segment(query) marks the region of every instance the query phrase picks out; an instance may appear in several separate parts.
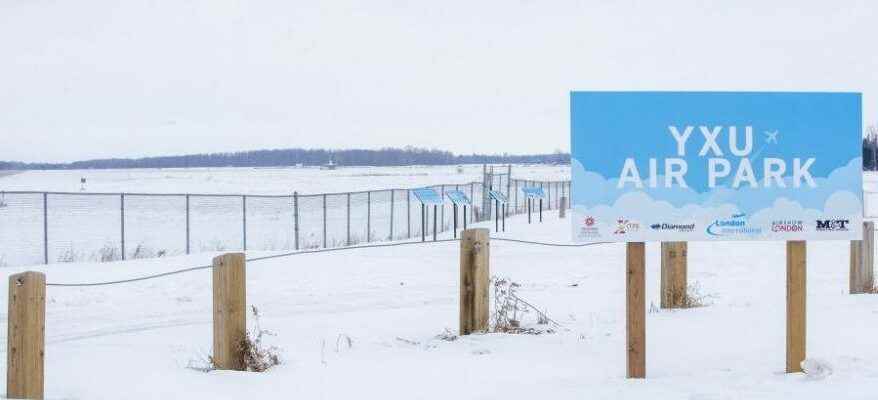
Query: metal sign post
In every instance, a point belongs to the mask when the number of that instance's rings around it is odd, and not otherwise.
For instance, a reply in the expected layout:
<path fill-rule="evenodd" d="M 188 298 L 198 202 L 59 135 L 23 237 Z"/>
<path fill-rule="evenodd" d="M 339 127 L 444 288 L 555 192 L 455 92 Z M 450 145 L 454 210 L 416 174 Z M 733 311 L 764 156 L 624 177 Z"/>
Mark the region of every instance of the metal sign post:
<path fill-rule="evenodd" d="M 433 241 L 437 241 L 437 217 L 438 213 L 437 212 L 437 208 L 438 206 L 434 204 L 433 207 Z"/>
<path fill-rule="evenodd" d="M 528 222 L 531 223 L 531 212 L 533 201 L 538 200 L 539 204 L 539 221 L 542 222 L 543 220 L 542 214 L 543 208 L 543 201 L 546 196 L 545 190 L 541 187 L 523 187 L 522 191 L 526 198 L 528 202 Z"/>
<path fill-rule="evenodd" d="M 491 190 L 489 193 L 490 198 L 495 201 L 495 231 L 500 232 L 500 224 L 501 214 L 502 212 L 503 226 L 503 231 L 505 231 L 505 208 L 508 201 L 508 198 L 505 193 L 497 190 Z"/>
<path fill-rule="evenodd" d="M 422 216 L 421 232 L 422 234 L 422 241 L 426 241 L 426 227 L 428 219 L 426 206 L 433 205 L 433 240 L 437 241 L 438 206 L 443 204 L 443 199 L 434 189 L 430 188 L 413 189 L 412 192 L 421 204 Z"/>
<path fill-rule="evenodd" d="M 468 205 L 469 207 L 472 203 L 471 199 L 462 191 L 458 190 L 453 190 L 445 193 L 448 198 L 452 202 L 454 210 L 454 238 L 457 238 L 457 232 L 458 206 L 461 206 L 463 210 L 463 227 L 465 231 L 467 224 L 466 217 L 467 219 L 466 209 Z"/>

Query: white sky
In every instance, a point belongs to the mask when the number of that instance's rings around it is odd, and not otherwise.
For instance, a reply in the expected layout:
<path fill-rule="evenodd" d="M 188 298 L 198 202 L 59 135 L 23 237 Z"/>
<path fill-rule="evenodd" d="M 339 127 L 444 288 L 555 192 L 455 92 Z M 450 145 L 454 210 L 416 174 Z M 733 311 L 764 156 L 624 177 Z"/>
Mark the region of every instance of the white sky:
<path fill-rule="evenodd" d="M 475 1 L 408 2 L 400 1 L 143 1 L 66 1 L 0 0 L 0 160 L 56 161 L 289 147 L 370 148 L 411 145 L 447 149 L 457 153 L 484 152 L 535 153 L 569 149 L 568 91 L 589 89 L 863 91 L 865 124 L 878 122 L 878 1 L 738 1 L 732 2 L 682 1 L 607 2 Z"/>

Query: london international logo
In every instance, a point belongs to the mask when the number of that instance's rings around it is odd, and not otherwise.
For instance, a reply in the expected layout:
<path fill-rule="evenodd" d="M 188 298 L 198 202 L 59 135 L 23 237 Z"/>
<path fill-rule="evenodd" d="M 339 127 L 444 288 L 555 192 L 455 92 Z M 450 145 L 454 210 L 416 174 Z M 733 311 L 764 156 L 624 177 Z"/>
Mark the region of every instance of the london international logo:
<path fill-rule="evenodd" d="M 762 233 L 762 228 L 750 226 L 748 219 L 744 213 L 734 214 L 729 219 L 717 219 L 706 228 L 706 233 L 715 236 L 755 236 Z"/>

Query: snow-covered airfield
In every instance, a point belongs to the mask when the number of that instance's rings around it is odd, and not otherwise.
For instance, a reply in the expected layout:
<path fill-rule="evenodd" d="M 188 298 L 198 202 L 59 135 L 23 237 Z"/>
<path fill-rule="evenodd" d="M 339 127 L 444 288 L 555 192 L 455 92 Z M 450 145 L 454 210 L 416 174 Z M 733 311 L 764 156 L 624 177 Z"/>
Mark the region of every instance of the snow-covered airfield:
<path fill-rule="evenodd" d="M 460 399 L 514 398 L 591 399 L 777 399 L 873 398 L 878 378 L 878 349 L 875 345 L 877 295 L 848 295 L 848 241 L 808 243 L 808 353 L 810 374 L 784 374 L 785 256 L 783 242 L 689 243 L 689 278 L 709 305 L 698 309 L 658 311 L 659 249 L 656 243 L 647 245 L 647 380 L 625 380 L 624 245 L 614 244 L 575 248 L 546 247 L 496 241 L 491 246 L 491 273 L 520 282 L 519 295 L 536 305 L 563 326 L 552 335 L 474 335 L 451 341 L 436 338 L 446 330 L 457 331 L 459 251 L 456 242 L 301 255 L 249 263 L 247 273 L 248 302 L 262 310 L 261 326 L 277 334 L 267 340 L 283 349 L 284 364 L 264 374 L 229 372 L 200 372 L 186 367 L 211 352 L 211 278 L 208 270 L 135 283 L 89 288 L 48 287 L 46 327 L 46 398 L 119 399 L 331 398 Z M 0 269 L 5 276 L 25 270 L 44 271 L 49 282 L 88 282 L 122 279 L 209 263 L 215 252 L 195 255 L 112 263 L 78 263 Z M 569 243 L 569 222 L 547 212 L 545 223 L 528 225 L 522 215 L 507 220 L 507 232 L 497 236 Z M 250 257 L 272 253 L 250 252 Z"/>
<path fill-rule="evenodd" d="M 186 168 L 152 169 L 84 170 L 27 171 L 0 177 L 0 191 L 45 191 L 78 192 L 82 189 L 81 178 L 86 178 L 85 192 L 189 193 L 276 195 L 289 195 L 296 191 L 301 194 L 333 193 L 396 188 L 414 188 L 430 185 L 481 182 L 483 165 L 462 165 L 463 172 L 458 172 L 456 165 L 445 166 L 375 167 L 344 167 L 334 170 L 324 170 L 316 167 L 238 168 Z M 513 165 L 513 177 L 520 179 L 537 180 L 570 180 L 570 166 L 528 165 Z M 505 168 L 497 166 L 496 173 L 505 172 Z"/>

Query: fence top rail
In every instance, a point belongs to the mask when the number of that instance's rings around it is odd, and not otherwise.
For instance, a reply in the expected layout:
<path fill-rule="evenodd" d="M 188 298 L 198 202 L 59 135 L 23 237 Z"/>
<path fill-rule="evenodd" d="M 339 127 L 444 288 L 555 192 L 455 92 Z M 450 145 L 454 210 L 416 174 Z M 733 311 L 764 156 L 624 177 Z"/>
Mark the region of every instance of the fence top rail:
<path fill-rule="evenodd" d="M 550 184 L 555 183 L 568 183 L 572 181 L 570 179 L 552 180 L 546 180 L 530 179 L 512 178 L 511 181 L 516 182 L 525 182 L 546 183 Z"/>
<path fill-rule="evenodd" d="M 83 191 L 79 192 L 63 191 L 0 191 L 0 194 L 26 194 L 69 195 L 98 196 L 118 196 L 122 195 L 129 196 L 145 196 L 186 197 L 184 196 L 201 197 L 241 197 L 245 196 L 250 197 L 290 197 L 293 195 L 267 195 L 235 194 L 214 194 L 192 193 L 154 193 L 132 192 L 87 192 Z"/>
<path fill-rule="evenodd" d="M 419 186 L 408 188 L 393 188 L 340 192 L 333 192 L 309 194 L 304 194 L 291 191 L 290 194 L 280 194 L 276 195 L 264 194 L 245 194 L 241 193 L 235 194 L 213 193 L 155 193 L 133 192 L 98 192 L 76 191 L 56 191 L 0 190 L 0 194 L 8 194 L 13 195 L 17 194 L 48 195 L 72 195 L 95 196 L 156 196 L 179 197 L 189 196 L 192 197 L 240 197 L 269 198 L 288 198 L 292 197 L 294 192 L 299 197 L 315 197 L 353 194 L 361 194 L 388 191 L 403 191 L 427 187 L 450 186 L 456 186 L 481 185 L 483 182 L 473 181 L 465 183 L 451 183 Z M 512 179 L 512 181 L 526 182 L 559 183 L 566 183 L 570 180 L 546 181 L 522 179 Z"/>

